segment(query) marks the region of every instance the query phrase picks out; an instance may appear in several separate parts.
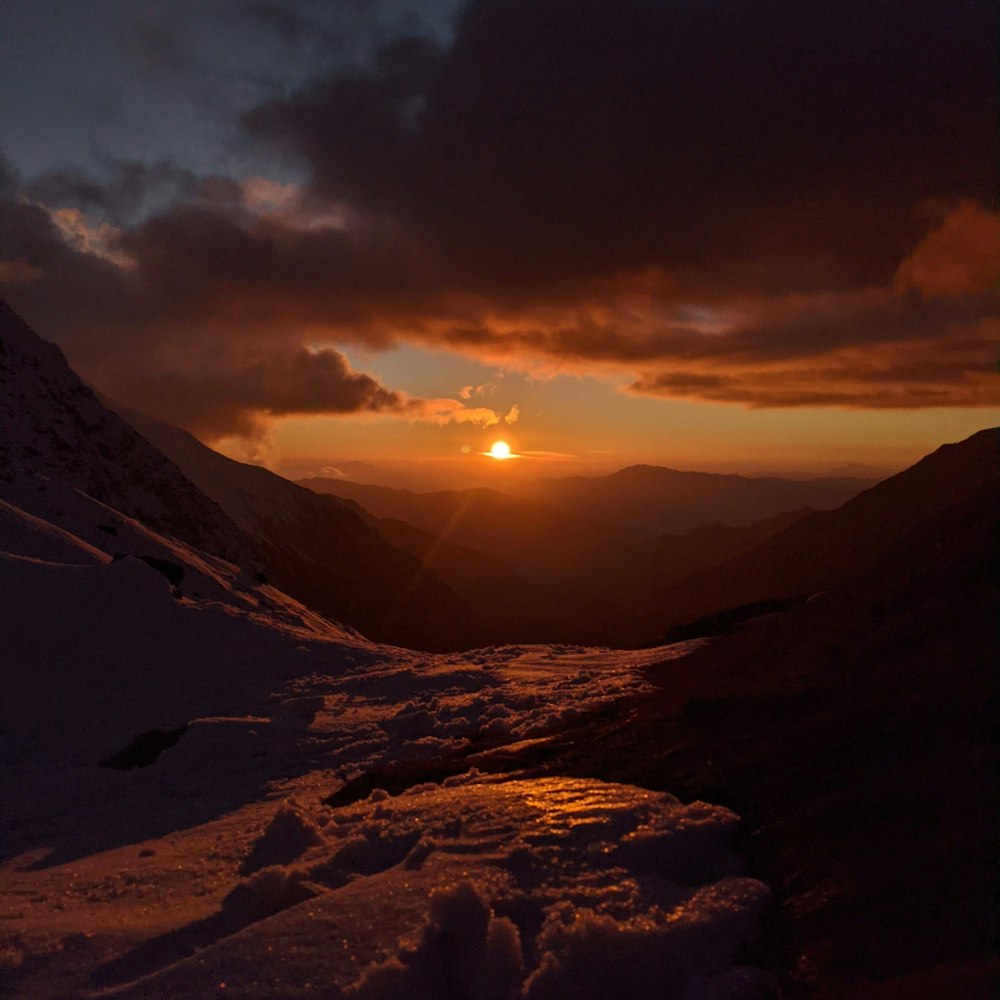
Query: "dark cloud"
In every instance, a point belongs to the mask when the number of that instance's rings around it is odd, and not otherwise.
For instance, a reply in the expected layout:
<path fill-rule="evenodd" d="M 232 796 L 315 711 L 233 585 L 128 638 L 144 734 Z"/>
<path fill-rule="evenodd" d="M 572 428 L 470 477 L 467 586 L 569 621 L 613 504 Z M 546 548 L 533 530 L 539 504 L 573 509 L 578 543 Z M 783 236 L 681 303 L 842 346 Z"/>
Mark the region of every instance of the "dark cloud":
<path fill-rule="evenodd" d="M 257 0 L 245 5 L 244 9 L 248 17 L 268 29 L 273 31 L 286 41 L 292 43 L 296 42 L 315 30 L 315 23 L 286 3 L 280 3 L 275 0 Z"/>
<path fill-rule="evenodd" d="M 400 37 L 443 38 L 447 36 L 450 17 L 460 0 L 325 0 L 321 3 L 314 0 L 251 0 L 240 5 L 240 14 L 243 20 L 274 40 L 285 53 L 293 52 L 311 67 L 322 68 L 328 73 L 333 65 L 356 67 L 369 64 L 379 48 Z"/>
<path fill-rule="evenodd" d="M 123 35 L 125 50 L 142 72 L 154 75 L 179 75 L 196 66 L 196 60 L 189 48 L 187 39 L 178 24 L 161 18 L 154 19 L 150 16 L 143 16 L 136 20 Z"/>
<path fill-rule="evenodd" d="M 980 0 L 938 4 L 898 0 L 656 2 L 644 0 L 471 0 L 461 9 L 452 38 L 395 31 L 374 56 L 328 72 L 243 117 L 250 136 L 301 161 L 310 181 L 296 191 L 260 181 L 172 176 L 167 166 L 124 170 L 102 186 L 67 173 L 27 187 L 30 201 L 100 210 L 124 231 L 80 232 L 81 220 L 7 197 L 0 255 L 20 281 L 9 293 L 116 384 L 155 395 L 154 374 L 164 373 L 163 407 L 176 398 L 193 414 L 199 394 L 221 401 L 200 423 L 218 428 L 328 400 L 356 399 L 357 408 L 397 412 L 374 383 L 353 397 L 335 359 L 303 351 L 303 343 L 360 340 L 378 347 L 403 338 L 517 364 L 630 373 L 632 391 L 758 405 L 930 406 L 988 404 L 987 365 L 997 340 L 993 297 L 999 224 L 994 213 L 995 120 L 982 95 L 994 93 L 993 9 Z M 255 2 L 246 11 L 289 39 L 310 31 L 306 9 Z M 158 183 L 184 202 L 150 215 L 142 209 Z M 200 361 L 207 383 L 189 360 L 216 344 L 220 359 Z"/>
<path fill-rule="evenodd" d="M 72 340 L 77 334 L 90 340 L 96 353 L 114 352 L 113 333 L 137 313 L 132 303 L 133 296 L 120 268 L 104 258 L 75 248 L 62 236 L 51 214 L 40 206 L 23 200 L 15 191 L 13 197 L 0 199 L 0 262 L 22 261 L 36 272 L 35 280 L 10 287 L 0 287 L 0 293 L 18 307 L 34 312 L 50 327 L 53 335 Z"/>
<path fill-rule="evenodd" d="M 253 435 L 265 417 L 310 414 L 392 413 L 420 417 L 424 403 L 387 389 L 371 376 L 352 370 L 345 356 L 331 348 L 314 352 L 301 348 L 259 351 L 211 350 L 187 355 L 184 365 L 143 373 L 131 383 L 130 392 L 142 399 L 149 412 L 183 414 L 186 426 L 209 439 L 232 434 Z"/>
<path fill-rule="evenodd" d="M 12 202 L 16 197 L 20 183 L 20 179 L 15 169 L 0 151 L 0 202 Z"/>
<path fill-rule="evenodd" d="M 663 3 L 652 0 L 493 0 L 466 4 L 448 50 L 396 43 L 370 72 L 337 74 L 247 115 L 248 129 L 298 152 L 311 165 L 316 191 L 398 220 L 451 262 L 457 278 L 496 295 L 560 281 L 577 282 L 625 268 L 662 267 L 684 270 L 686 285 L 699 293 L 713 287 L 827 287 L 885 276 L 916 234 L 912 209 L 926 197 L 987 196 L 993 191 L 994 129 L 981 97 L 992 90 L 993 58 L 988 4 L 962 1 L 950 6 L 908 2 Z"/>
<path fill-rule="evenodd" d="M 0 296 L 10 301 L 45 336 L 55 336 L 82 373 L 123 403 L 182 425 L 210 440 L 231 434 L 258 437 L 267 418 L 300 414 L 384 413 L 431 423 L 471 422 L 485 427 L 501 419 L 489 408 L 468 406 L 452 399 L 421 399 L 387 388 L 371 375 L 352 370 L 345 355 L 331 348 L 310 350 L 297 342 L 301 327 L 267 321 L 281 313 L 280 302 L 269 312 L 255 314 L 254 279 L 261 280 L 264 296 L 276 294 L 274 280 L 266 275 L 272 257 L 282 261 L 281 243 L 244 233 L 244 243 L 234 246 L 242 211 L 194 209 L 167 214 L 130 233 L 106 235 L 107 225 L 91 231 L 77 210 L 50 210 L 19 197 L 0 199 Z M 16 190 L 16 176 L 0 161 L 0 187 Z M 312 286 L 321 282 L 322 271 L 316 263 L 303 279 Z M 291 278 L 287 264 L 276 280 Z M 82 232 L 66 230 L 71 222 Z"/>
<path fill-rule="evenodd" d="M 869 409 L 981 406 L 997 405 L 996 370 L 999 327 L 995 326 L 978 337 L 965 338 L 960 342 L 945 340 L 932 344 L 932 350 L 921 352 L 898 344 L 879 349 L 831 356 L 814 365 L 794 363 L 768 368 L 742 367 L 709 374 L 689 371 L 663 371 L 641 378 L 628 388 L 637 394 L 689 398 L 746 405 L 754 408 L 771 407 L 834 406 Z"/>
<path fill-rule="evenodd" d="M 109 166 L 110 179 L 99 181 L 78 170 L 65 170 L 52 172 L 34 180 L 25 186 L 24 193 L 30 199 L 54 208 L 74 207 L 119 226 L 132 224 L 156 211 L 168 209 L 177 203 L 193 198 L 205 182 L 190 170 L 165 161 L 149 164 L 132 161 L 114 161 Z"/>

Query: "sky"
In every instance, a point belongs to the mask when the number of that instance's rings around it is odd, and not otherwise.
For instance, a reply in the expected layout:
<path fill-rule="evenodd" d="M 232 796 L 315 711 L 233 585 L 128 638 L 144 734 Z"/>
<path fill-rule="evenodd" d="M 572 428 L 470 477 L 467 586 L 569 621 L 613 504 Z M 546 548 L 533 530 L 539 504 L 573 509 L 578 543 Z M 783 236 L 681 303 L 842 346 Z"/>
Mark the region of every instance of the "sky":
<path fill-rule="evenodd" d="M 940 444 L 1000 422 L 998 287 L 996 12 L 987 0 L 764 0 L 289 0 L 90 0 L 0 0 L 0 295 L 109 397 L 185 427 L 220 449 L 297 476 L 405 464 L 460 480 L 607 470 L 638 462 L 718 470 L 820 470 L 853 461 L 899 468 Z M 521 458 L 502 464 L 483 456 L 502 437 Z"/>

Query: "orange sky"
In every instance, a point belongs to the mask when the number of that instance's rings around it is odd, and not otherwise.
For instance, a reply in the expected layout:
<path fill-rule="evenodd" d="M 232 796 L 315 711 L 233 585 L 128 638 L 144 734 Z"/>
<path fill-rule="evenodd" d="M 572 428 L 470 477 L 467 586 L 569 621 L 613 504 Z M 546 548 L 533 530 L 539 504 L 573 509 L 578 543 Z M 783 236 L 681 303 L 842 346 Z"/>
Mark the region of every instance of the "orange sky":
<path fill-rule="evenodd" d="M 850 461 L 895 467 L 1000 420 L 999 216 L 996 210 L 997 128 L 986 94 L 996 91 L 995 13 L 987 3 L 898 2 L 652 3 L 647 0 L 370 0 L 362 5 L 286 2 L 281 31 L 256 5 L 28 5 L 13 22 L 0 80 L 20 96 L 0 108 L 0 295 L 108 396 L 294 476 L 349 462 L 422 464 L 440 481 L 460 483 L 501 474 L 478 454 L 502 436 L 521 454 L 504 476 L 612 469 L 638 461 L 700 469 L 818 471 Z"/>
<path fill-rule="evenodd" d="M 387 416 L 300 417 L 275 420 L 262 440 L 225 439 L 215 445 L 234 458 L 257 460 L 293 478 L 323 474 L 323 470 L 351 460 L 368 463 L 367 478 L 377 479 L 376 469 L 396 469 L 411 477 L 414 485 L 440 488 L 477 484 L 501 485 L 506 478 L 541 475 L 601 474 L 636 463 L 749 474 L 772 470 L 785 474 L 816 474 L 852 462 L 902 468 L 943 443 L 960 439 L 986 426 L 1000 425 L 1000 407 L 877 411 L 839 408 L 753 409 L 738 405 L 641 397 L 622 391 L 613 380 L 567 376 L 539 382 L 509 371 L 490 371 L 459 359 L 433 355 L 427 362 L 427 383 L 414 387 L 430 394 L 444 393 L 447 374 L 465 374 L 487 388 L 475 400 L 504 414 L 517 405 L 518 420 L 482 428 L 469 424 L 439 426 Z M 383 360 L 375 364 L 389 371 L 421 369 L 409 348 Z M 503 439 L 523 458 L 515 462 L 499 463 L 483 455 L 494 441 Z M 453 395 L 473 382 L 457 379 Z M 367 474 L 355 470 L 350 477 L 364 480 Z"/>

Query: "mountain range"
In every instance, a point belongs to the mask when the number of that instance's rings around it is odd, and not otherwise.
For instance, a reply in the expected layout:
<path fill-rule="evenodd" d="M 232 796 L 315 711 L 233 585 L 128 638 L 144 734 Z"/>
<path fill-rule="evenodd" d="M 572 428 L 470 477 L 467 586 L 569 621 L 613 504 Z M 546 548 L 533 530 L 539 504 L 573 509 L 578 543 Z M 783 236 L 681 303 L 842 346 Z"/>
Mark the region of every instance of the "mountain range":
<path fill-rule="evenodd" d="M 826 480 L 806 499 L 798 482 L 767 481 L 771 508 L 739 478 L 632 469 L 594 483 L 543 484 L 530 496 L 471 491 L 424 495 L 369 490 L 366 500 L 322 494 L 213 452 L 184 431 L 108 405 L 11 311 L 0 306 L 0 798 L 0 917 L 0 992 L 42 1000 L 99 994 L 146 1000 L 218 991 L 255 999 L 322 976 L 334 995 L 418 995 L 424 981 L 492 984 L 501 957 L 515 997 L 521 980 L 568 968 L 574 985 L 591 971 L 612 984 L 625 955 L 637 959 L 645 997 L 669 975 L 718 995 L 822 1000 L 991 996 L 995 873 L 996 651 L 1000 642 L 1000 430 L 983 430 L 868 488 Z M 610 524 L 594 513 L 626 510 L 627 482 L 643 482 L 631 516 Z M 644 650 L 575 645 L 593 635 L 617 645 L 667 639 Z M 837 488 L 851 494 L 836 507 L 771 509 L 800 499 L 822 507 Z M 547 645 L 495 644 L 515 636 L 567 636 Z M 704 519 L 732 488 L 725 520 Z M 455 937 L 469 964 L 448 965 Z"/>
<path fill-rule="evenodd" d="M 802 480 L 683 471 L 655 466 L 635 465 L 608 476 L 543 479 L 527 483 L 522 488 L 524 495 L 550 503 L 579 516 L 652 534 L 681 533 L 707 523 L 719 522 L 734 526 L 742 526 L 763 520 L 777 513 L 802 508 L 824 509 L 836 507 L 865 488 L 872 485 L 874 480 L 865 478 L 825 478 Z"/>
<path fill-rule="evenodd" d="M 1000 491 L 1000 433 L 990 428 L 956 444 L 943 446 L 908 469 L 862 493 L 835 510 L 819 512 L 797 521 L 753 550 L 689 578 L 662 595 L 674 623 L 693 619 L 719 609 L 770 599 L 804 597 L 844 583 L 882 561 L 903 538 L 923 538 L 928 551 L 938 543 L 935 528 L 966 504 L 988 504 Z"/>
<path fill-rule="evenodd" d="M 7 481 L 1 496 L 32 513 L 48 516 L 66 487 L 208 554 L 243 567 L 334 620 L 346 622 L 374 639 L 433 650 L 525 641 L 580 641 L 622 646 L 642 645 L 724 609 L 807 596 L 843 578 L 882 550 L 895 535 L 972 487 L 978 464 L 989 462 L 987 432 L 968 443 L 970 470 L 937 487 L 935 459 L 861 492 L 866 480 L 830 477 L 809 481 L 718 475 L 636 465 L 606 477 L 547 480 L 525 485 L 518 496 L 487 489 L 419 493 L 333 480 L 288 481 L 262 468 L 231 460 L 209 449 L 187 432 L 132 411 L 115 412 L 69 369 L 57 348 L 41 340 L 5 306 L 1 315 L 6 432 L 0 446 Z M 94 523 L 87 541 L 114 555 L 122 544 Z"/>

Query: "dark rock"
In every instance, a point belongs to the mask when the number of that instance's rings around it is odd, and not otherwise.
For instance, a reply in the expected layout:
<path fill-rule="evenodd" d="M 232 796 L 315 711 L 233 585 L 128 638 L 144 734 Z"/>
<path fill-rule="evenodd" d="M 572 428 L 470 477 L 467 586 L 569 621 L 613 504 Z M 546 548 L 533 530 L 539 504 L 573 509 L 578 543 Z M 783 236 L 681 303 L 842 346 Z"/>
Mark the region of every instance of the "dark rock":
<path fill-rule="evenodd" d="M 121 750 L 98 762 L 99 766 L 119 770 L 128 770 L 138 767 L 146 767 L 152 765 L 157 759 L 161 752 L 175 745 L 187 730 L 187 725 L 171 730 L 151 729 L 139 735 L 127 746 Z"/>

